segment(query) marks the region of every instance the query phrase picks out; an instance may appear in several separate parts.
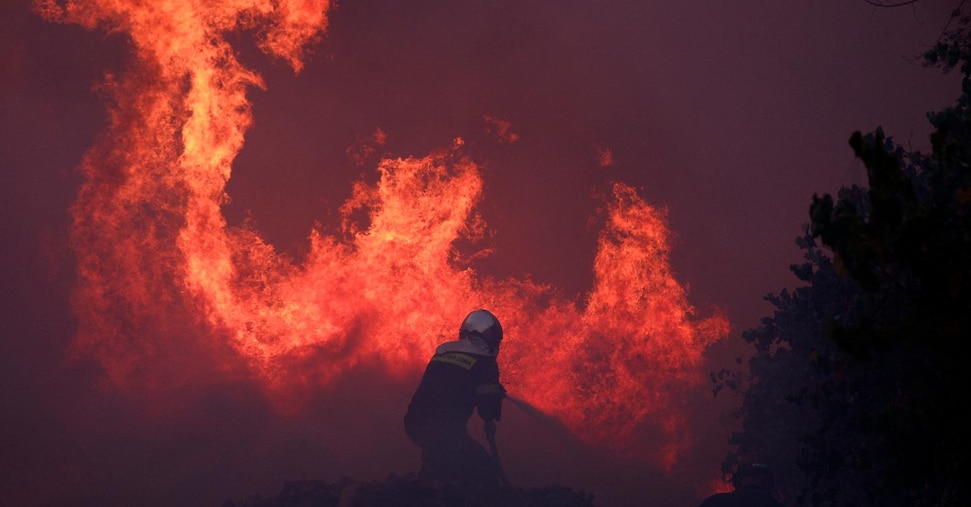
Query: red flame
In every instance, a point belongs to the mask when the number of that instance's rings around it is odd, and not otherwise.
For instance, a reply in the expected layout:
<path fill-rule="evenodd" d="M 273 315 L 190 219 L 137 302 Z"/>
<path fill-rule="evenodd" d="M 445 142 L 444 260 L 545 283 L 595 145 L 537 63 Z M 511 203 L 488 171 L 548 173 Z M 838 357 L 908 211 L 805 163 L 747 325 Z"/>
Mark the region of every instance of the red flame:
<path fill-rule="evenodd" d="M 173 316 L 194 316 L 207 336 L 244 361 L 251 376 L 263 380 L 270 396 L 282 397 L 289 388 L 307 382 L 325 384 L 362 362 L 381 360 L 391 376 L 414 378 L 437 343 L 454 337 L 460 319 L 472 308 L 487 307 L 501 317 L 507 336 L 500 360 L 510 392 L 560 420 L 585 440 L 624 449 L 638 428 L 655 427 L 665 439 L 654 458 L 670 467 L 690 442 L 680 405 L 685 391 L 701 382 L 702 352 L 729 331 L 724 317 L 697 318 L 669 265 L 669 235 L 663 212 L 651 207 L 624 183 L 614 184 L 594 266 L 596 282 L 582 306 L 558 296 L 553 288 L 522 280 L 481 279 L 455 242 L 480 237 L 487 227 L 475 210 L 483 183 L 476 163 L 462 156 L 459 139 L 453 148 L 423 157 L 380 161 L 377 184 L 354 183 L 352 197 L 340 207 L 343 235 L 311 230 L 309 254 L 298 263 L 277 252 L 251 227 L 229 227 L 221 212 L 232 167 L 252 120 L 246 90 L 263 86 L 260 75 L 240 64 L 223 35 L 242 28 L 258 32 L 260 48 L 301 70 L 304 49 L 326 30 L 328 0 L 265 0 L 146 2 L 137 0 L 47 1 L 37 3 L 47 19 L 126 34 L 135 53 L 131 67 L 123 76 L 107 76 L 106 86 L 112 93 L 110 130 L 81 163 L 85 179 L 73 208 L 73 242 L 78 261 L 79 283 L 73 300 L 79 323 L 74 349 L 98 358 L 114 385 L 135 386 L 150 363 L 178 355 Z M 502 136 L 509 126 L 495 119 Z"/>

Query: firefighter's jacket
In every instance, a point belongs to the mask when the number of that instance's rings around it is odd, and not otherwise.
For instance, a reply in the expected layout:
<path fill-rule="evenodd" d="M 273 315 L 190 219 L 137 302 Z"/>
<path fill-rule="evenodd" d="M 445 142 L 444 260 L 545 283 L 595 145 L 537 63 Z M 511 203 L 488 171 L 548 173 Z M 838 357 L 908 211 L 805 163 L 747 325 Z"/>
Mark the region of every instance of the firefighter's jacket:
<path fill-rule="evenodd" d="M 404 423 L 409 437 L 418 445 L 425 446 L 429 439 L 444 434 L 466 434 L 466 425 L 475 408 L 482 420 L 500 420 L 502 401 L 505 396 L 505 390 L 499 381 L 499 370 L 495 357 L 475 336 L 441 344 L 427 366 L 421 381 L 408 407 Z"/>

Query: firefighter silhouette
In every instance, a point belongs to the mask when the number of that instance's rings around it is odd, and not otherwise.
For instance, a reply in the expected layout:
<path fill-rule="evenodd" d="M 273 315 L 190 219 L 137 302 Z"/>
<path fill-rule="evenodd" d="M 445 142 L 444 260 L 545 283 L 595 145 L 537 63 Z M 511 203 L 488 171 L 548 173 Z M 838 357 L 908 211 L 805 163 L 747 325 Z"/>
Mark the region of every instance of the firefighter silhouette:
<path fill-rule="evenodd" d="M 496 490 L 500 485 L 500 472 L 494 459 L 467 431 L 467 424 L 475 409 L 483 421 L 487 432 L 495 430 L 495 422 L 501 419 L 502 401 L 506 395 L 504 387 L 499 383 L 499 370 L 496 360 L 503 335 L 502 328 L 497 318 L 488 310 L 480 309 L 469 313 L 460 326 L 459 339 L 441 344 L 430 361 L 408 407 L 404 420 L 404 428 L 409 438 L 422 449 L 419 478 L 438 482 L 443 485 L 467 491 L 480 490 Z"/>

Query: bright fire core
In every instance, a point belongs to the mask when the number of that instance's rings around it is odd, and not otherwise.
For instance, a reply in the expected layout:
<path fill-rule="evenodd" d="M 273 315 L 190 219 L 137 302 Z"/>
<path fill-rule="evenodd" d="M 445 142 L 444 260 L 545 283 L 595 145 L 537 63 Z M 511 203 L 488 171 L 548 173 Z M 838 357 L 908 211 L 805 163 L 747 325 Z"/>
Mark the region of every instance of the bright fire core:
<path fill-rule="evenodd" d="M 111 92 L 110 129 L 81 162 L 84 181 L 73 207 L 72 241 L 79 265 L 74 307 L 79 324 L 74 350 L 98 358 L 113 385 L 136 389 L 153 365 L 174 359 L 176 321 L 191 322 L 197 341 L 208 341 L 244 363 L 248 375 L 261 381 L 272 398 L 307 382 L 325 384 L 362 363 L 380 362 L 392 377 L 414 377 L 438 343 L 454 338 L 461 318 L 473 308 L 486 307 L 498 314 L 507 333 L 500 362 L 510 392 L 553 416 L 589 443 L 624 448 L 637 428 L 652 427 L 663 436 L 664 445 L 652 451 L 653 459 L 669 467 L 691 441 L 684 424 L 683 393 L 704 380 L 702 351 L 729 331 L 722 315 L 698 319 L 669 266 L 669 233 L 662 212 L 645 203 L 629 185 L 615 183 L 593 265 L 596 280 L 582 305 L 558 297 L 552 288 L 524 280 L 480 278 L 454 245 L 458 239 L 481 237 L 485 224 L 474 210 L 483 184 L 476 163 L 452 148 L 418 158 L 382 160 L 377 184 L 355 183 L 351 197 L 341 208 L 343 235 L 309 232 L 309 253 L 300 264 L 280 254 L 250 227 L 228 227 L 222 211 L 232 167 L 252 120 L 246 89 L 263 86 L 260 74 L 241 65 L 224 35 L 246 29 L 257 34 L 259 47 L 301 71 L 304 47 L 317 42 L 327 27 L 328 0 L 66 0 L 39 0 L 37 8 L 47 19 L 125 34 L 132 48 L 132 61 L 123 75 L 107 75 L 104 87 Z"/>

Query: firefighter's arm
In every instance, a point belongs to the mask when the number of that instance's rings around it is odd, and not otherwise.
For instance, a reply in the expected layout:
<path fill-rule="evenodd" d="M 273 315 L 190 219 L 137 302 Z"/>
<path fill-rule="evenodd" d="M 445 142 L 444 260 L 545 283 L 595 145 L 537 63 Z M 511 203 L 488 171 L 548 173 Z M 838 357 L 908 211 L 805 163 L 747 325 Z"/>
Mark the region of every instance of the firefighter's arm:
<path fill-rule="evenodd" d="M 499 421 L 501 417 L 502 400 L 506 395 L 506 391 L 502 384 L 497 382 L 493 384 L 484 384 L 476 388 L 476 393 L 478 412 L 481 418 L 486 421 Z"/>
<path fill-rule="evenodd" d="M 497 431 L 495 421 L 490 419 L 484 421 L 484 431 L 487 437 L 490 442 L 494 441 L 496 432 Z"/>

